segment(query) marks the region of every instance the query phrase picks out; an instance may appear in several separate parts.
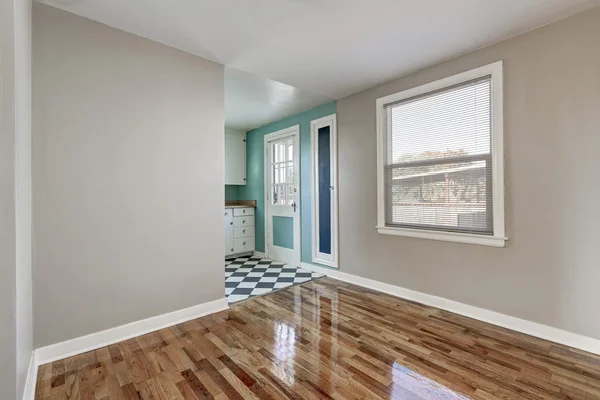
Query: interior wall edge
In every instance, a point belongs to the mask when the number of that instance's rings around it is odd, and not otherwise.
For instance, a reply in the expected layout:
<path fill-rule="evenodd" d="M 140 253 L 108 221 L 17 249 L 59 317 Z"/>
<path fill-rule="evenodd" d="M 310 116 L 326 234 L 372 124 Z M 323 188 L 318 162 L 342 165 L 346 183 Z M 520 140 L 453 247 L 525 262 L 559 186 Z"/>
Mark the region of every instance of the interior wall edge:
<path fill-rule="evenodd" d="M 32 140 L 31 131 L 32 105 L 32 70 L 31 66 L 32 56 L 32 0 L 15 0 L 14 16 L 15 20 L 15 175 L 16 248 L 16 307 L 17 397 L 21 397 L 26 390 L 28 370 L 33 349 L 33 316 L 32 263 Z"/>
<path fill-rule="evenodd" d="M 35 392 L 37 380 L 38 366 L 39 366 L 36 362 L 36 354 L 35 350 L 33 350 L 30 357 L 29 365 L 25 382 L 22 399 L 25 400 L 35 400 Z"/>

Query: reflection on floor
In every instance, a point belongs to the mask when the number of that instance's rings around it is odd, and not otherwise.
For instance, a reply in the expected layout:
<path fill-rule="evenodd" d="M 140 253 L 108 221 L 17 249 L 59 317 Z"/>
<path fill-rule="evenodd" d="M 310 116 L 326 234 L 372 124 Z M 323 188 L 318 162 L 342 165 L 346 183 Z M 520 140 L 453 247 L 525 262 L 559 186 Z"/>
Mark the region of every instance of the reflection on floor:
<path fill-rule="evenodd" d="M 230 309 L 70 358 L 41 366 L 38 371 L 36 400 L 64 399 L 354 399 L 458 400 L 469 399 L 600 399 L 600 357 L 453 314 L 328 278 L 322 278 L 233 304 Z"/>
<path fill-rule="evenodd" d="M 35 399 L 190 399 L 353 399 L 458 400 L 469 399 L 600 399 L 600 357 L 477 321 L 328 278 L 321 278 L 231 305 L 230 309 L 67 359 L 39 367 Z"/>
<path fill-rule="evenodd" d="M 226 296 L 230 304 L 251 297 L 268 293 L 272 291 L 308 281 L 323 276 L 323 275 L 280 262 L 265 258 L 257 257 L 243 257 L 225 262 L 226 292 Z"/>

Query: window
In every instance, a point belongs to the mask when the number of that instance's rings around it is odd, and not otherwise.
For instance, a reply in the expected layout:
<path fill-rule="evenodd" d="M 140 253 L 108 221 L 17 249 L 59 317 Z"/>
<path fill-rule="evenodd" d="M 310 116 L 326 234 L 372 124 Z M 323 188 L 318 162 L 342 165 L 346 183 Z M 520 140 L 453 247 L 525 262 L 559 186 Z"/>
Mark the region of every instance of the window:
<path fill-rule="evenodd" d="M 499 62 L 382 98 L 377 99 L 378 161 L 378 233 L 468 243 L 501 247 L 505 246 L 504 219 L 502 90 L 502 63 Z"/>
<path fill-rule="evenodd" d="M 336 113 L 316 120 L 311 121 L 311 181 L 313 198 L 312 209 L 312 262 L 338 268 L 338 228 L 337 161 L 337 132 Z"/>
<path fill-rule="evenodd" d="M 271 194 L 270 199 L 271 205 L 288 206 L 294 204 L 294 183 L 295 179 L 294 162 L 294 154 L 293 137 L 286 138 L 269 143 L 269 160 L 271 177 L 270 181 L 271 185 Z"/>

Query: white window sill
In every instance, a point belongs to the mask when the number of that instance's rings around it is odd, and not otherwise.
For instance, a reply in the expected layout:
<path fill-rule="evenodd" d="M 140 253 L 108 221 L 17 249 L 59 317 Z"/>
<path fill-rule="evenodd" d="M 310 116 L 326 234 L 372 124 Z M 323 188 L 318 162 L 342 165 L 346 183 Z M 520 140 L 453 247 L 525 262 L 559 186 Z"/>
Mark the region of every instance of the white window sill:
<path fill-rule="evenodd" d="M 403 228 L 396 228 L 392 227 L 378 226 L 377 229 L 379 234 L 417 238 L 444 241 L 463 243 L 487 246 L 496 247 L 505 247 L 507 238 L 503 237 L 461 233 L 423 230 Z"/>

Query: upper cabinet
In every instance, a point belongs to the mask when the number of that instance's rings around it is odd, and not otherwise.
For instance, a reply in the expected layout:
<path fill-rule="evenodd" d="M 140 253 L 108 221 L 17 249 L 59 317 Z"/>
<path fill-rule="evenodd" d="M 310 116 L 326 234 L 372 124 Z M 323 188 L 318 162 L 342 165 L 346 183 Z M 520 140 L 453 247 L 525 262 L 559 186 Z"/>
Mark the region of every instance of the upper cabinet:
<path fill-rule="evenodd" d="M 225 185 L 246 185 L 246 132 L 226 131 L 225 134 Z"/>

